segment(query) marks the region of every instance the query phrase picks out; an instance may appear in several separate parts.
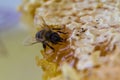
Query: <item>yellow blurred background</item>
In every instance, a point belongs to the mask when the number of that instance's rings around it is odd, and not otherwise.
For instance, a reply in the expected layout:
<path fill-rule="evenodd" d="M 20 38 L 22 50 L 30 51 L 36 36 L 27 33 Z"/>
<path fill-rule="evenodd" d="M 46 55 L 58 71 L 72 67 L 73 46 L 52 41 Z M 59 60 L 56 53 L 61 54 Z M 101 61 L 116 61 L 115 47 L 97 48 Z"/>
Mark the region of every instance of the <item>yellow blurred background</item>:
<path fill-rule="evenodd" d="M 40 54 L 41 44 L 37 44 L 32 46 L 24 46 L 22 43 L 24 40 L 29 34 L 28 30 L 27 30 L 25 25 L 20 23 L 20 12 L 19 14 L 16 10 L 17 6 L 21 3 L 21 0 L 0 0 L 0 80 L 41 80 L 41 72 L 40 68 L 36 65 L 35 56 L 41 55 Z"/>

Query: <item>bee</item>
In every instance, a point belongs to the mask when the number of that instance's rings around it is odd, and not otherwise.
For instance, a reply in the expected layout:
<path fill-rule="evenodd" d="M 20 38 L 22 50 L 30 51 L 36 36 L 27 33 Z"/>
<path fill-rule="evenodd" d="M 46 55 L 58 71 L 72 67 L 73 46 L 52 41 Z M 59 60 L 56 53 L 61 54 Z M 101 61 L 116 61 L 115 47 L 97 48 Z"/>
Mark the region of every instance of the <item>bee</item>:
<path fill-rule="evenodd" d="M 46 49 L 47 45 L 50 49 L 54 50 L 55 49 L 51 46 L 53 45 L 60 44 L 58 43 L 62 42 L 66 40 L 64 39 L 59 35 L 62 34 L 67 34 L 67 33 L 60 31 L 64 28 L 54 28 L 50 26 L 52 25 L 47 25 L 44 19 L 42 18 L 44 17 L 39 17 L 40 25 L 39 25 L 42 29 L 38 31 L 35 35 L 35 37 L 30 39 L 29 37 L 30 42 L 29 40 L 29 42 L 26 42 L 30 45 L 41 42 L 43 46 L 44 49 Z"/>

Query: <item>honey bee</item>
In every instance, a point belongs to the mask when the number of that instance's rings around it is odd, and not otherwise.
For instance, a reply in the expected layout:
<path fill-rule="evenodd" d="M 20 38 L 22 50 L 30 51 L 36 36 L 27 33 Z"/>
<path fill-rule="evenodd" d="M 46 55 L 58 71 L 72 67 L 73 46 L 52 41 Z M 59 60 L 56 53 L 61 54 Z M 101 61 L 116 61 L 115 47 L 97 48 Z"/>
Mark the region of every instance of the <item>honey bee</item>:
<path fill-rule="evenodd" d="M 25 45 L 27 41 L 27 45 L 30 45 L 35 44 L 41 42 L 43 46 L 44 49 L 46 49 L 47 45 L 50 49 L 54 50 L 55 49 L 51 46 L 53 45 L 60 44 L 58 43 L 62 42 L 66 40 L 64 39 L 59 35 L 62 34 L 67 34 L 67 33 L 60 31 L 64 28 L 54 28 L 50 26 L 52 25 L 47 25 L 44 19 L 42 18 L 44 17 L 40 17 L 39 19 L 40 23 L 39 27 L 43 28 L 37 32 L 34 38 L 29 38 L 29 42 L 28 39 L 26 42 L 25 40 Z"/>

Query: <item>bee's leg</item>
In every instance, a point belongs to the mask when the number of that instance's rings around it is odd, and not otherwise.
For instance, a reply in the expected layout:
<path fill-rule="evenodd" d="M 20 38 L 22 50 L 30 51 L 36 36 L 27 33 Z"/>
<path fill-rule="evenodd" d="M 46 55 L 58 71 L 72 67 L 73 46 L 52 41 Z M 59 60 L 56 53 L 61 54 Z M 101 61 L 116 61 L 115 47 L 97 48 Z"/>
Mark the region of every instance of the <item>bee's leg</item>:
<path fill-rule="evenodd" d="M 55 51 L 53 47 L 48 44 L 47 42 L 43 42 L 43 47 L 46 51 L 46 46 L 47 46 L 53 50 L 54 51 Z"/>
<path fill-rule="evenodd" d="M 43 47 L 46 52 L 46 45 L 47 44 L 43 43 Z"/>
<path fill-rule="evenodd" d="M 67 32 L 66 32 L 59 31 L 63 29 L 64 28 L 51 28 L 54 30 L 58 30 L 56 31 L 63 34 L 67 34 Z"/>
<path fill-rule="evenodd" d="M 47 43 L 45 44 L 54 51 L 55 51 L 55 49 Z"/>
<path fill-rule="evenodd" d="M 45 52 L 46 52 L 46 44 L 44 43 L 42 44 Z"/>
<path fill-rule="evenodd" d="M 62 30 L 64 28 L 52 28 L 52 30 Z"/>
<path fill-rule="evenodd" d="M 58 33 L 67 34 L 69 34 L 67 32 L 57 31 Z"/>

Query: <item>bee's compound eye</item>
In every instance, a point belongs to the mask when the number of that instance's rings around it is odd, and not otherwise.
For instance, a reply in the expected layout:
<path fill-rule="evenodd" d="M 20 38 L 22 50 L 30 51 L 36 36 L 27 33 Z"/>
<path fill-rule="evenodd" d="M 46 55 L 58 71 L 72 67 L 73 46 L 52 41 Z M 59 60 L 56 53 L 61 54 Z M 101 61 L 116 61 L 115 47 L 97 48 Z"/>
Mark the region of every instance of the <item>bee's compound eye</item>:
<path fill-rule="evenodd" d="M 42 30 L 38 32 L 37 31 L 35 38 L 36 36 L 36 40 L 39 41 L 43 41 L 44 40 L 44 36 L 43 36 L 45 32 L 46 31 Z"/>
<path fill-rule="evenodd" d="M 37 38 L 35 39 L 40 39 L 41 37 L 41 32 L 37 32 L 35 37 Z"/>

